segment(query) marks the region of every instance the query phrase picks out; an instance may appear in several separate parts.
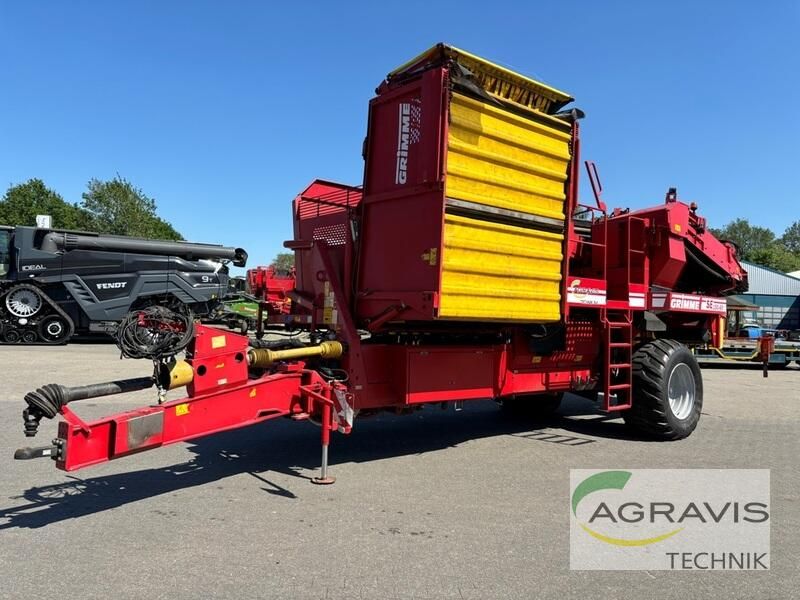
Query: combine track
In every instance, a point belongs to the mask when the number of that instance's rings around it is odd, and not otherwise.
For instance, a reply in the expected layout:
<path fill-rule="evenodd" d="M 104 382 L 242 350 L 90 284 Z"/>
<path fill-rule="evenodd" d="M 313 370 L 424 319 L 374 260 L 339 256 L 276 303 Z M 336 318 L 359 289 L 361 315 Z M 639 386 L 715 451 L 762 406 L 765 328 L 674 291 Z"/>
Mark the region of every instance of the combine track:
<path fill-rule="evenodd" d="M 24 283 L 19 283 L 0 290 L 0 344 L 53 345 L 66 343 L 72 336 L 75 330 L 74 322 L 48 295 L 35 285 Z"/>

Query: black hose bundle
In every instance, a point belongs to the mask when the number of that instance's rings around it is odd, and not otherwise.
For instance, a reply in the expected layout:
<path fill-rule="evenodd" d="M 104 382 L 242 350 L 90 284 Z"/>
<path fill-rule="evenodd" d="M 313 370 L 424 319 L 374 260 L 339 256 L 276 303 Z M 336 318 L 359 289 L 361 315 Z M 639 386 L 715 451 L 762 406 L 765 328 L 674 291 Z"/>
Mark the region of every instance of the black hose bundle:
<path fill-rule="evenodd" d="M 193 316 L 190 311 L 184 312 L 175 311 L 163 306 L 151 306 L 129 313 L 118 325 L 115 336 L 116 342 L 123 356 L 130 358 L 146 358 L 156 360 L 172 357 L 185 348 L 191 342 L 194 332 Z"/>

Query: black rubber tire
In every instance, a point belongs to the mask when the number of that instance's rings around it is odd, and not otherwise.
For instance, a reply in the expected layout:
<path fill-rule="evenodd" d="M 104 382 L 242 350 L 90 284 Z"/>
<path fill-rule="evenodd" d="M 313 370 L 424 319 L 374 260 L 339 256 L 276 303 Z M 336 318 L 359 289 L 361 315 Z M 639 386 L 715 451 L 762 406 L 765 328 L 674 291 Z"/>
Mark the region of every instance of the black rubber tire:
<path fill-rule="evenodd" d="M 38 335 L 37 335 L 36 331 L 32 330 L 25 330 L 22 334 L 22 344 L 35 344 L 39 339 Z"/>
<path fill-rule="evenodd" d="M 9 328 L 4 331 L 3 336 L 3 340 L 7 343 L 11 344 L 18 343 L 21 337 L 19 333 L 16 329 Z"/>
<path fill-rule="evenodd" d="M 505 413 L 514 416 L 539 419 L 553 416 L 557 411 L 560 406 L 562 400 L 563 394 L 559 393 L 545 393 L 541 394 L 518 395 L 502 399 L 501 408 Z"/>
<path fill-rule="evenodd" d="M 703 399 L 703 388 L 701 372 L 695 357 L 688 348 L 673 340 L 660 339 L 641 346 L 633 355 L 633 403 L 631 409 L 624 411 L 622 415 L 627 425 L 646 436 L 663 440 L 676 440 L 684 438 L 691 434 L 697 426 L 701 414 Z M 672 409 L 668 397 L 668 385 L 672 373 L 679 364 L 685 364 L 691 369 L 695 384 L 695 400 L 690 413 L 683 419 L 677 418 Z"/>

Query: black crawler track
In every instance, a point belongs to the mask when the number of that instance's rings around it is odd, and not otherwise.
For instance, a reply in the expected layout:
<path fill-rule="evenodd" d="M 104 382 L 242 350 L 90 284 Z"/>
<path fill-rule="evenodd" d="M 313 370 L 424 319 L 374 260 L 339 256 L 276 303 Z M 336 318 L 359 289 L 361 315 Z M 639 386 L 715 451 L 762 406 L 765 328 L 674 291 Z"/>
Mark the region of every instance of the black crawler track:
<path fill-rule="evenodd" d="M 75 326 L 73 321 L 67 313 L 41 289 L 35 285 L 24 283 L 17 283 L 4 288 L 0 288 L 0 344 L 49 345 L 65 344 L 75 332 Z M 10 313 L 6 305 L 6 299 L 8 295 L 22 289 L 27 289 L 41 297 L 42 305 L 36 313 L 27 318 L 22 319 Z M 49 339 L 46 333 L 46 326 L 56 318 L 60 319 L 64 330 L 56 339 Z"/>

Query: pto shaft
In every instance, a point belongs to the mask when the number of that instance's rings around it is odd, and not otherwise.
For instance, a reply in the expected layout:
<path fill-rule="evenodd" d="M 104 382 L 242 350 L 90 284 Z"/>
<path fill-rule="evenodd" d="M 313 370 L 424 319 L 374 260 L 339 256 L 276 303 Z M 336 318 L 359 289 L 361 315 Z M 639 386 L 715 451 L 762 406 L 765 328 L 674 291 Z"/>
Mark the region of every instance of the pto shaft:
<path fill-rule="evenodd" d="M 146 377 L 108 382 L 83 386 L 69 387 L 51 384 L 27 394 L 24 399 L 29 407 L 22 413 L 25 426 L 25 435 L 29 437 L 35 436 L 38 430 L 39 423 L 43 417 L 54 418 L 66 404 L 74 401 L 123 393 L 150 388 L 156 383 L 163 389 L 175 389 L 189 384 L 195 378 L 192 366 L 185 361 L 179 360 L 168 364 L 164 364 L 155 377 Z M 248 350 L 248 362 L 250 366 L 265 368 L 279 361 L 318 356 L 322 358 L 339 358 L 343 352 L 343 345 L 337 341 L 325 341 L 317 345 L 279 350 L 273 350 L 261 348 Z"/>
<path fill-rule="evenodd" d="M 278 361 L 311 357 L 316 356 L 323 358 L 337 358 L 341 356 L 343 352 L 343 347 L 341 343 L 337 341 L 324 341 L 318 345 L 312 346 L 280 350 L 258 349 L 250 349 L 248 352 L 248 361 L 251 367 L 266 367 L 271 365 Z"/>
<path fill-rule="evenodd" d="M 70 387 L 54 384 L 47 385 L 25 395 L 24 400 L 28 406 L 23 412 L 23 418 L 25 426 L 25 436 L 30 437 L 35 436 L 38 430 L 39 423 L 43 417 L 54 418 L 66 404 L 74 401 L 124 393 L 151 388 L 154 383 L 153 377 L 141 377 L 132 379 L 120 380 L 82 386 Z"/>

